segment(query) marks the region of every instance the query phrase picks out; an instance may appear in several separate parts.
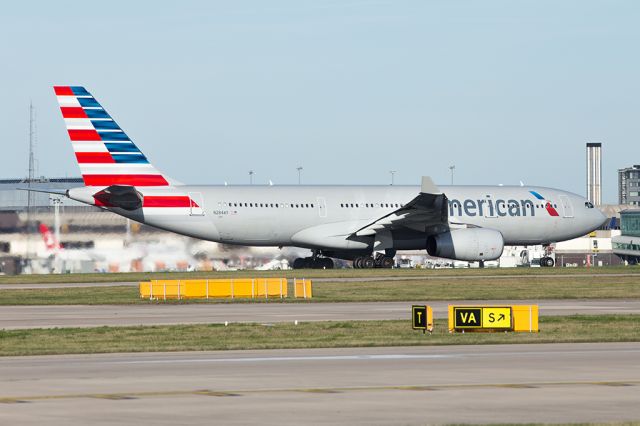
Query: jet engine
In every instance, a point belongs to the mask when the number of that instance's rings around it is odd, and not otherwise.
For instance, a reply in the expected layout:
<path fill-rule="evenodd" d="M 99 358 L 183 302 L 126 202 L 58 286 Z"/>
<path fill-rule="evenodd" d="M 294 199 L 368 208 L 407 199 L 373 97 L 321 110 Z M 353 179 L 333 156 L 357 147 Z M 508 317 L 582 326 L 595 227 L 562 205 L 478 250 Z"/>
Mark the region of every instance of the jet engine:
<path fill-rule="evenodd" d="M 465 228 L 463 229 L 458 229 L 435 235 L 432 235 L 427 238 L 427 251 L 429 255 L 433 256 L 465 261 L 475 261 L 494 260 L 500 257 L 503 251 L 504 245 L 503 235 L 498 231 L 490 229 L 480 228 Z"/>
<path fill-rule="evenodd" d="M 118 207 L 130 211 L 136 210 L 142 207 L 143 201 L 143 196 L 132 186 L 116 185 L 112 185 L 93 195 L 93 197 L 105 205 L 111 207 Z"/>

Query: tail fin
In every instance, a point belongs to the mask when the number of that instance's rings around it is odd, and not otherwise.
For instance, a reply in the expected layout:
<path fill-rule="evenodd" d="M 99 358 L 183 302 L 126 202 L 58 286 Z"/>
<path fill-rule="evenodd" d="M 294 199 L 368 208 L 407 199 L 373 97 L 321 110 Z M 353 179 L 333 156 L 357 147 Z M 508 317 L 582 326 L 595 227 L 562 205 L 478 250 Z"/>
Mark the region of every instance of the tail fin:
<path fill-rule="evenodd" d="M 39 230 L 43 238 L 47 251 L 57 251 L 62 248 L 60 244 L 50 230 L 45 224 L 41 223 L 39 226 Z"/>
<path fill-rule="evenodd" d="M 120 185 L 143 186 L 169 186 L 169 182 L 158 170 L 153 167 L 144 155 L 98 102 L 84 87 L 76 86 L 55 86 L 54 88 L 81 172 L 86 186 L 101 186 Z"/>

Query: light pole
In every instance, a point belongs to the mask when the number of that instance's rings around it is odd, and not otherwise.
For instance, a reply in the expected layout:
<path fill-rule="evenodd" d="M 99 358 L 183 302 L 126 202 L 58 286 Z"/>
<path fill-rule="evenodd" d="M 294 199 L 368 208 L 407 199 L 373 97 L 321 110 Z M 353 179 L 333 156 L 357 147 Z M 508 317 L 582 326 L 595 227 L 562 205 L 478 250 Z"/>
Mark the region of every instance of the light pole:
<path fill-rule="evenodd" d="M 253 183 L 253 175 L 256 173 L 252 170 L 251 169 L 248 173 L 249 175 L 250 185 L 254 184 Z"/>
<path fill-rule="evenodd" d="M 395 173 L 398 171 L 394 170 L 392 170 L 388 172 L 391 174 L 391 185 L 394 185 L 394 179 Z"/>
<path fill-rule="evenodd" d="M 304 167 L 300 166 L 296 169 L 298 172 L 298 183 L 300 186 L 301 182 L 301 173 L 303 169 L 303 168 Z"/>
<path fill-rule="evenodd" d="M 449 166 L 449 167 L 451 174 L 451 185 L 453 185 L 454 181 L 454 175 L 455 165 L 453 165 Z"/>

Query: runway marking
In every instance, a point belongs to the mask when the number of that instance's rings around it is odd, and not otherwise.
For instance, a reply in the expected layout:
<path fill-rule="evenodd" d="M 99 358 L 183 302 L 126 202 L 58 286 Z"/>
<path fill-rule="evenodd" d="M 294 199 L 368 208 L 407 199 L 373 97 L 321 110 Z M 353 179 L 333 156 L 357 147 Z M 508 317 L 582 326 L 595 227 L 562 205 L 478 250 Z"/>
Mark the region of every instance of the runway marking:
<path fill-rule="evenodd" d="M 543 388 L 569 386 L 605 386 L 609 387 L 632 386 L 640 385 L 640 380 L 636 381 L 587 381 L 508 383 L 469 384 L 406 385 L 390 386 L 333 387 L 321 388 L 285 388 L 242 390 L 182 390 L 138 392 L 123 392 L 100 394 L 88 393 L 53 395 L 38 395 L 0 398 L 0 403 L 25 403 L 30 402 L 89 398 L 121 401 L 133 400 L 143 398 L 181 396 L 204 396 L 231 397 L 255 394 L 286 393 L 297 392 L 315 394 L 338 394 L 350 392 L 401 391 L 434 391 L 492 389 L 528 389 L 539 390 Z"/>
<path fill-rule="evenodd" d="M 485 352 L 434 354 L 381 354 L 345 355 L 331 355 L 323 356 L 319 355 L 305 356 L 252 357 L 238 358 L 193 358 L 177 359 L 173 358 L 146 360 L 121 360 L 105 361 L 110 364 L 162 364 L 169 363 L 173 364 L 178 363 L 235 363 L 258 362 L 303 361 L 366 361 L 407 360 L 464 358 L 468 357 L 525 356 L 570 355 L 580 354 L 603 353 L 610 353 L 609 349 L 588 349 L 586 350 L 552 351 L 504 352 Z M 616 353 L 640 353 L 640 349 L 619 349 Z"/>
<path fill-rule="evenodd" d="M 459 355 L 437 354 L 414 355 L 394 354 L 388 355 L 346 355 L 324 356 L 299 356 L 265 357 L 229 358 L 207 358 L 185 359 L 140 360 L 128 361 L 113 361 L 108 363 L 115 364 L 137 364 L 190 363 L 221 363 L 268 362 L 291 361 L 320 361 L 365 360 L 399 360 L 422 359 L 439 359 L 456 357 Z"/>

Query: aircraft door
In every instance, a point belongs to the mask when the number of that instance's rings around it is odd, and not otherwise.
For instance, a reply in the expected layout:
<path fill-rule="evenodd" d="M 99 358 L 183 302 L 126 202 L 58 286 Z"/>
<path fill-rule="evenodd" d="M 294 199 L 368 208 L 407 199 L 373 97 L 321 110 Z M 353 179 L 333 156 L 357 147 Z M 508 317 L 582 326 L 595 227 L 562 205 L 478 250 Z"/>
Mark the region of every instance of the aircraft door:
<path fill-rule="evenodd" d="M 567 218 L 571 218 L 574 217 L 573 211 L 573 207 L 571 201 L 568 197 L 564 195 L 560 195 L 560 200 L 563 212 L 563 217 Z"/>
<path fill-rule="evenodd" d="M 323 197 L 317 197 L 317 201 L 319 217 L 323 218 L 327 218 L 327 214 L 326 199 Z"/>
<path fill-rule="evenodd" d="M 190 216 L 204 216 L 204 206 L 203 197 L 201 192 L 189 192 L 188 194 L 190 201 Z"/>

